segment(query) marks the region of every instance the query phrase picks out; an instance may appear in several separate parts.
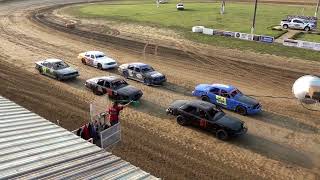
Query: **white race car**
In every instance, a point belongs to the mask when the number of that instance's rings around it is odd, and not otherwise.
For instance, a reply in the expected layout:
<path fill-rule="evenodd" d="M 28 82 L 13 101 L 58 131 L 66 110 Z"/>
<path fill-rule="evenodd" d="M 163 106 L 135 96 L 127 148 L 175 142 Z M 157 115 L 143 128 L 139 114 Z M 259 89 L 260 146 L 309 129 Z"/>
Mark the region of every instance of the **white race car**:
<path fill-rule="evenodd" d="M 110 69 L 115 68 L 118 66 L 117 62 L 113 59 L 109 57 L 106 56 L 103 52 L 97 51 L 86 51 L 88 52 L 80 53 L 77 58 L 81 60 L 83 64 L 92 66 L 102 70 L 103 69 Z"/>

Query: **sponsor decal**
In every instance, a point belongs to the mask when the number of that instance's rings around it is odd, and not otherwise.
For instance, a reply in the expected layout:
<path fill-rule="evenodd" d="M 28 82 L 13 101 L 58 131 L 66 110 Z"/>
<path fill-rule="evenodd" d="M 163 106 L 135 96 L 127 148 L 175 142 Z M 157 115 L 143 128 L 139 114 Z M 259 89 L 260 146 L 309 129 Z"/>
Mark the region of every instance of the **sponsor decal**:
<path fill-rule="evenodd" d="M 274 41 L 274 37 L 270 36 L 260 36 L 260 41 L 262 42 L 269 43 L 273 43 Z"/>
<path fill-rule="evenodd" d="M 226 98 L 221 96 L 216 95 L 216 99 L 217 103 L 221 104 L 226 106 L 227 104 Z"/>

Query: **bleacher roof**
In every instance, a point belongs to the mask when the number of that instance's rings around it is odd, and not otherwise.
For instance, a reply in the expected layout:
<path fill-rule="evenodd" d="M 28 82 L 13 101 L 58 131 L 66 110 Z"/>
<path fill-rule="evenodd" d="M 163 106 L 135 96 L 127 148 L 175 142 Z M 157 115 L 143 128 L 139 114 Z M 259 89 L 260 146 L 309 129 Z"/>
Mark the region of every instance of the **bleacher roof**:
<path fill-rule="evenodd" d="M 35 114 L 5 98 L 0 95 L 0 179 L 68 179 L 155 179 L 157 178 L 144 171 L 119 158 L 84 140 L 63 128 Z"/>

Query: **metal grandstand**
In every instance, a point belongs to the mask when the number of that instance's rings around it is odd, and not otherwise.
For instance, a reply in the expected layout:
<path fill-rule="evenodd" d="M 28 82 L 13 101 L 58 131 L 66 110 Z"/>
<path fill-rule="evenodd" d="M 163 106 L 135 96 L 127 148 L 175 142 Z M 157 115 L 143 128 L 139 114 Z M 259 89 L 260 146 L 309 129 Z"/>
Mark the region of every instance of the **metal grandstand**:
<path fill-rule="evenodd" d="M 63 128 L 37 115 L 5 98 L 0 95 L 0 179 L 157 179 L 157 178 L 102 149 L 84 140 Z"/>

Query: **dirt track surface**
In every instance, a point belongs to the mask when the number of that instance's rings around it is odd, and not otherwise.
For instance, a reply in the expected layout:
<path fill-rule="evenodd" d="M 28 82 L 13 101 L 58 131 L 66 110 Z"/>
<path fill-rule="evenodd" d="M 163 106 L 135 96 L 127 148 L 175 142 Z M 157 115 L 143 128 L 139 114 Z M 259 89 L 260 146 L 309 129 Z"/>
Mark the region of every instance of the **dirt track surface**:
<path fill-rule="evenodd" d="M 92 77 L 117 73 L 113 71 L 102 71 L 82 65 L 80 61 L 76 59 L 77 54 L 84 51 L 94 49 L 104 51 L 121 63 L 139 61 L 148 63 L 167 75 L 169 82 L 163 87 L 148 87 L 133 81 L 128 82 L 145 92 L 140 107 L 126 109 L 122 114 L 123 132 L 123 142 L 111 151 L 126 160 L 157 176 L 169 179 L 304 179 L 319 179 L 320 165 L 320 127 L 319 112 L 311 112 L 301 107 L 291 95 L 291 87 L 294 80 L 304 74 L 315 74 L 319 69 L 319 63 L 314 63 L 250 53 L 244 53 L 211 47 L 201 51 L 190 46 L 182 47 L 187 52 L 181 57 L 170 53 L 164 54 L 143 53 L 145 48 L 139 46 L 109 43 L 104 39 L 91 40 L 84 38 L 88 33 L 83 34 L 84 37 L 54 30 L 32 22 L 28 16 L 33 10 L 43 6 L 67 2 L 62 0 L 50 1 L 31 0 L 0 4 L 0 81 L 0 94 L 18 102 L 28 108 L 53 121 L 57 119 L 61 120 L 63 126 L 71 130 L 76 128 L 88 118 L 88 103 L 107 104 L 108 100 L 104 97 L 97 97 L 83 87 L 84 80 Z M 192 128 L 181 127 L 176 124 L 174 118 L 166 116 L 164 110 L 173 99 L 194 99 L 188 95 L 196 84 L 218 82 L 232 84 L 238 87 L 246 93 L 257 95 L 265 110 L 262 114 L 250 117 L 243 117 L 230 112 L 226 112 L 238 117 L 248 124 L 249 130 L 248 135 L 226 142 L 222 142 L 218 140 L 211 134 Z M 34 61 L 49 57 L 62 58 L 80 71 L 81 75 L 76 81 L 59 82 L 39 75 L 34 68 Z M 269 98 L 260 96 L 274 96 Z"/>

